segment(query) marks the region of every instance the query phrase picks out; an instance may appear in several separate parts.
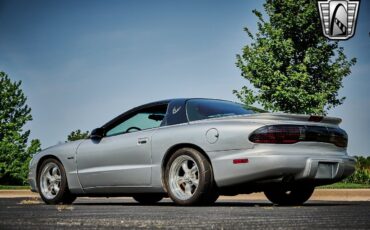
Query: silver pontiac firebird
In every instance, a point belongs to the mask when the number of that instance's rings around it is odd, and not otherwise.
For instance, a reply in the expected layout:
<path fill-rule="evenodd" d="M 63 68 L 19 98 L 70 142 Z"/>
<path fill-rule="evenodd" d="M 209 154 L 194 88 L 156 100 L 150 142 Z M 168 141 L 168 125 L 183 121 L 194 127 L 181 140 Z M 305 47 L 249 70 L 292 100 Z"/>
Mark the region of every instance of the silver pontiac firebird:
<path fill-rule="evenodd" d="M 152 204 L 168 196 L 178 205 L 197 205 L 214 203 L 220 195 L 233 195 L 263 191 L 270 201 L 279 205 L 301 205 L 310 198 L 316 186 L 334 183 L 351 175 L 355 169 L 355 160 L 347 154 L 346 150 L 348 138 L 346 132 L 338 127 L 342 119 L 330 117 L 267 113 L 258 109 L 227 101 L 210 99 L 193 99 L 164 100 L 143 105 L 130 110 L 118 116 L 101 127 L 94 129 L 88 139 L 71 142 L 47 148 L 34 156 L 29 167 L 29 181 L 32 191 L 38 192 L 46 204 L 71 203 L 79 196 L 131 196 L 137 201 L 144 204 Z"/>

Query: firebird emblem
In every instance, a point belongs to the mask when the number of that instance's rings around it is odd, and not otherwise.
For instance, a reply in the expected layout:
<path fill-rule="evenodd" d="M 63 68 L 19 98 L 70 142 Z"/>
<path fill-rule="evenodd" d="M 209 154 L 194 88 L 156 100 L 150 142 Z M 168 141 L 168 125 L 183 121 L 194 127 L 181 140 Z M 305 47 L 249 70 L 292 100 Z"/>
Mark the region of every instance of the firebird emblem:
<path fill-rule="evenodd" d="M 173 107 L 172 114 L 176 114 L 181 108 L 181 106 L 177 107 L 179 108 Z"/>

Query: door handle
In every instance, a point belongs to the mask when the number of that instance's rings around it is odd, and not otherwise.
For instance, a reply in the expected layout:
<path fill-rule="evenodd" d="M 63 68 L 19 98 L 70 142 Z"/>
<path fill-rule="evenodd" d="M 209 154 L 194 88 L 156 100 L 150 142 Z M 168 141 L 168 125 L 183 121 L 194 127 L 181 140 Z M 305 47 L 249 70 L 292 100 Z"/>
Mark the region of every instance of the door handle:
<path fill-rule="evenodd" d="M 138 141 L 138 145 L 146 144 L 148 142 L 148 138 L 139 138 Z"/>

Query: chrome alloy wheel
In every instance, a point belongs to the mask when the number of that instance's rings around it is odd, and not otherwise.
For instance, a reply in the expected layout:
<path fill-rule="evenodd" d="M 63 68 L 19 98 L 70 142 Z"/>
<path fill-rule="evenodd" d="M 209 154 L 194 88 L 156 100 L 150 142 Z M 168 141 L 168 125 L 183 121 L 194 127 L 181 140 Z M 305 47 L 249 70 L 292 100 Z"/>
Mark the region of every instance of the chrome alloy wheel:
<path fill-rule="evenodd" d="M 199 183 L 199 171 L 198 166 L 193 158 L 186 155 L 182 155 L 175 159 L 172 163 L 170 168 L 169 177 L 169 182 L 170 188 L 172 192 L 178 199 L 182 200 L 186 200 L 192 197 L 194 193 L 195 193 Z"/>
<path fill-rule="evenodd" d="M 40 176 L 40 182 L 39 180 L 41 192 L 45 198 L 49 199 L 53 199 L 57 196 L 61 186 L 61 174 L 60 169 L 56 163 L 51 162 L 47 164 L 46 164 L 42 170 Z"/>

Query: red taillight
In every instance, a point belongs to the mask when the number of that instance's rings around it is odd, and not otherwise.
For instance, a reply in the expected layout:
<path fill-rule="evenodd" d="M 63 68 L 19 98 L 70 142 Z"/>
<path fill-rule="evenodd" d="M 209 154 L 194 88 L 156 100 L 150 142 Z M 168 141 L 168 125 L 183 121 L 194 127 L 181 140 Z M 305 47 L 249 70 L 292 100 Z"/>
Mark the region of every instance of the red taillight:
<path fill-rule="evenodd" d="M 330 143 L 334 144 L 339 147 L 347 147 L 348 138 L 346 132 L 339 128 L 335 128 L 319 126 L 290 125 L 272 125 L 260 128 L 255 131 L 250 135 L 249 140 L 254 143 L 260 143 L 283 144 L 291 144 L 296 143 L 301 141 L 320 142 Z"/>
<path fill-rule="evenodd" d="M 290 144 L 298 142 L 300 140 L 301 132 L 299 126 L 282 126 L 278 125 L 280 126 L 269 126 L 263 127 L 255 131 L 249 138 L 251 142 L 258 143 L 267 143 L 286 144 Z"/>

